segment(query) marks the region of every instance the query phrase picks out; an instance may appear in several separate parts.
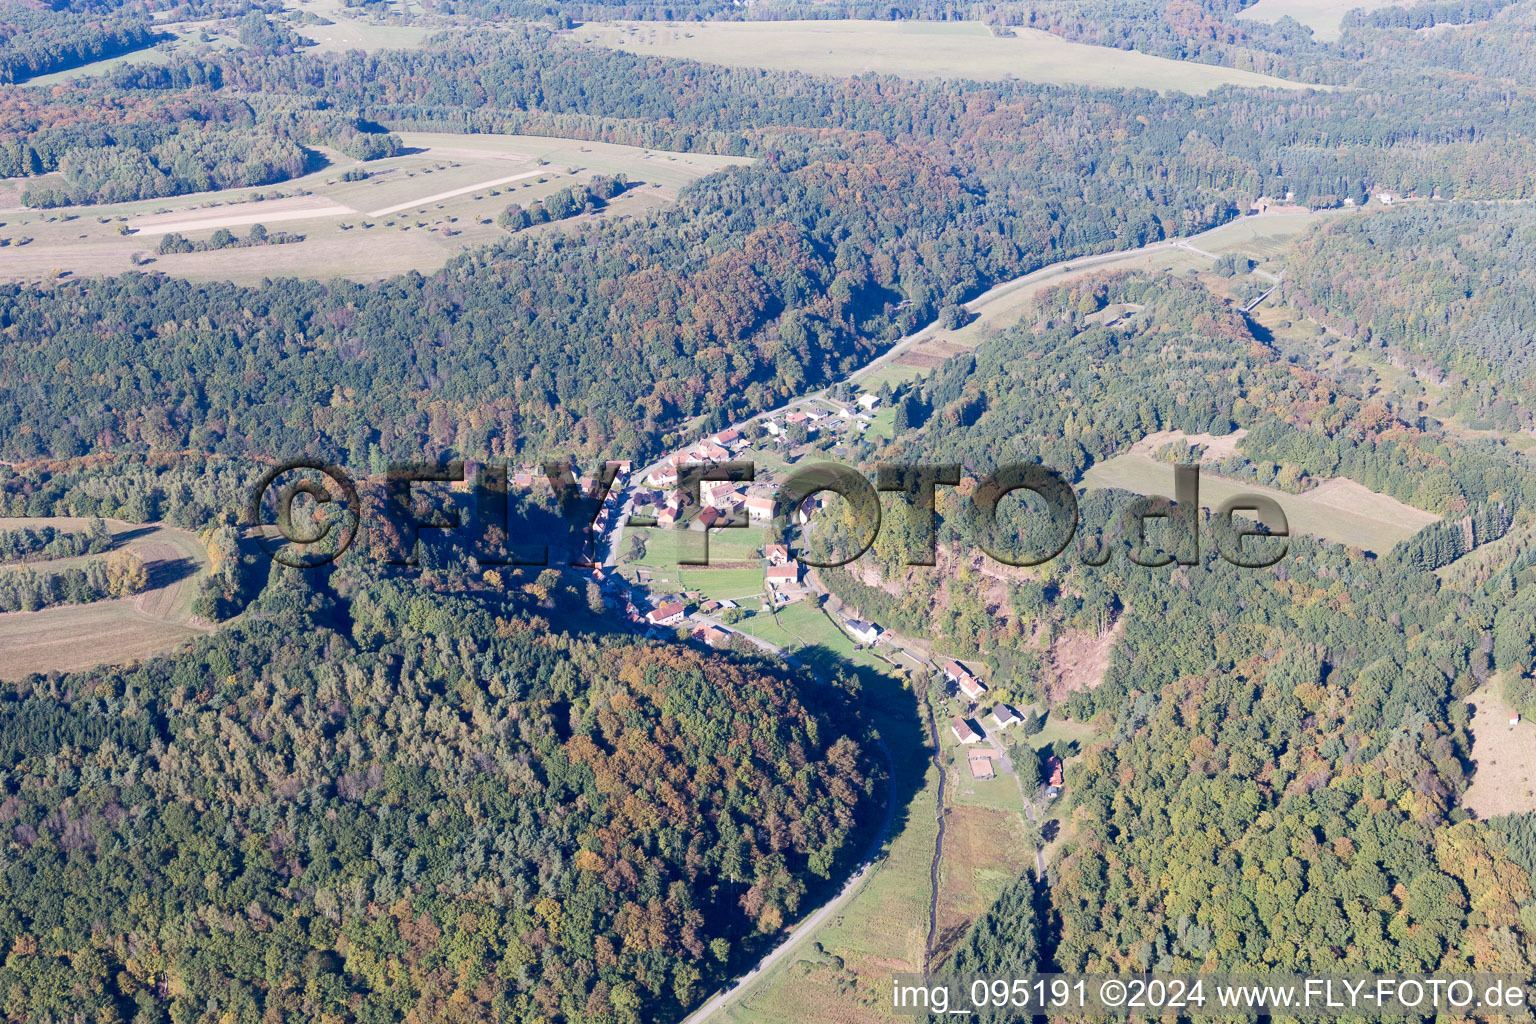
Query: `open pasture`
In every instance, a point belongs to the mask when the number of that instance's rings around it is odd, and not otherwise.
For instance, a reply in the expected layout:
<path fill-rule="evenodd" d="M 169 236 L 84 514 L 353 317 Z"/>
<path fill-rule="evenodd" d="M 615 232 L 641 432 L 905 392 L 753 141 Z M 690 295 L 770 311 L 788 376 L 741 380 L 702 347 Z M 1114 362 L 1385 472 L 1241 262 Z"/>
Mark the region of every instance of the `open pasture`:
<path fill-rule="evenodd" d="M 1305 493 L 1294 494 L 1243 482 L 1203 474 L 1200 480 L 1200 503 L 1205 508 L 1218 508 L 1226 499 L 1242 494 L 1260 494 L 1273 498 L 1285 512 L 1291 534 L 1306 534 L 1380 554 L 1439 518 L 1345 479 L 1334 478 Z M 1118 488 L 1140 494 L 1174 495 L 1174 466 L 1138 453 L 1127 453 L 1094 465 L 1084 475 L 1082 483 L 1089 489 Z"/>
<path fill-rule="evenodd" d="M 633 53 L 671 57 L 719 64 L 846 76 L 872 72 L 910 77 L 976 80 L 1019 80 L 1055 84 L 1144 88 L 1200 94 L 1227 84 L 1258 87 L 1297 88 L 1307 87 L 1262 74 L 1162 58 L 1138 52 L 1076 43 L 1039 30 L 1016 28 L 1011 36 L 996 36 L 980 22 L 816 20 L 812 21 L 742 21 L 685 23 L 619 22 L 583 25 L 574 35 L 580 40 Z"/>
<path fill-rule="evenodd" d="M 1482 819 L 1511 814 L 1536 812 L 1536 723 L 1523 719 L 1512 725 L 1510 721 L 1512 712 L 1498 692 L 1498 681 L 1496 677 L 1467 699 L 1474 712 L 1470 725 L 1473 736 L 1472 757 L 1475 767 L 1472 783 L 1464 795 L 1463 804 Z"/>

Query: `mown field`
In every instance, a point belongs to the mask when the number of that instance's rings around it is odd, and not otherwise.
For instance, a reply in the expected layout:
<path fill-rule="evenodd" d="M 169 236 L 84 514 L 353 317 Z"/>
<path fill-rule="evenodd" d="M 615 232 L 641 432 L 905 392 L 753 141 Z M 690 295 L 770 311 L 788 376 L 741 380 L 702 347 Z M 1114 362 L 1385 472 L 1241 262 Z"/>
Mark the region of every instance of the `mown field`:
<path fill-rule="evenodd" d="M 1510 814 L 1536 812 L 1536 723 L 1526 720 L 1510 725 L 1511 710 L 1499 694 L 1499 678 L 1495 677 L 1467 698 L 1474 713 L 1470 725 L 1473 736 L 1472 757 L 1475 769 L 1472 782 L 1461 803 L 1483 819 Z"/>
<path fill-rule="evenodd" d="M 134 268 L 136 254 L 142 269 L 200 280 L 230 280 L 251 285 L 272 277 L 378 279 L 412 270 L 433 271 L 461 252 L 508 236 L 494 220 L 510 202 L 525 206 L 554 192 L 598 175 L 626 174 L 635 185 L 598 216 L 622 216 L 675 200 L 679 188 L 698 177 L 746 160 L 545 137 L 401 132 L 407 151 L 400 156 L 364 164 L 323 150 L 324 168 L 282 184 L 116 204 L 41 211 L 20 208 L 21 180 L 0 181 L 0 238 L 11 239 L 0 265 L 0 280 L 32 281 L 123 272 Z M 305 237 L 296 243 L 160 256 L 156 250 L 163 235 L 174 230 L 195 243 L 225 227 L 241 238 L 256 224 Z M 568 230 L 582 218 L 529 228 L 533 231 Z M 369 172 L 366 180 L 347 182 L 341 176 L 355 167 Z"/>
<path fill-rule="evenodd" d="M 1203 507 L 1216 508 L 1230 497 L 1251 493 L 1265 495 L 1277 501 L 1285 513 L 1291 534 L 1306 534 L 1381 554 L 1439 517 L 1407 505 L 1348 480 L 1337 478 L 1301 495 L 1202 474 L 1200 482 L 1200 502 Z M 1097 464 L 1084 473 L 1083 483 L 1088 489 L 1118 488 L 1140 494 L 1174 495 L 1173 466 L 1138 453 L 1128 453 Z"/>
<path fill-rule="evenodd" d="M 653 54 L 720 64 L 837 75 L 856 75 L 872 72 L 918 78 L 1025 81 L 1204 93 L 1224 85 L 1306 88 L 1278 78 L 1209 65 L 1169 60 L 1137 52 L 1075 43 L 1041 31 L 1018 27 L 1013 37 L 997 37 L 979 22 L 821 20 L 687 23 L 619 22 L 583 25 L 575 34 L 578 39 L 639 54 Z"/>
<path fill-rule="evenodd" d="M 1383 7 L 1398 6 L 1393 0 L 1260 0 L 1238 13 L 1238 17 L 1273 23 L 1288 15 L 1312 30 L 1317 38 L 1323 40 L 1336 40 L 1341 34 L 1342 17 L 1351 10 L 1360 9 L 1368 11 Z"/>
<path fill-rule="evenodd" d="M 31 612 L 0 613 L 0 679 L 14 680 L 33 672 L 73 671 L 101 664 L 123 664 L 173 649 L 183 641 L 211 628 L 193 618 L 191 608 L 199 580 L 207 567 L 206 550 L 190 531 L 153 524 L 133 524 L 107 519 L 116 547 L 137 551 L 149 570 L 150 589 L 135 596 L 83 605 L 64 605 Z M 50 525 L 58 528 L 83 527 L 86 521 L 61 518 L 0 519 L 0 529 Z M 27 563 L 34 572 L 58 570 L 78 559 Z"/>

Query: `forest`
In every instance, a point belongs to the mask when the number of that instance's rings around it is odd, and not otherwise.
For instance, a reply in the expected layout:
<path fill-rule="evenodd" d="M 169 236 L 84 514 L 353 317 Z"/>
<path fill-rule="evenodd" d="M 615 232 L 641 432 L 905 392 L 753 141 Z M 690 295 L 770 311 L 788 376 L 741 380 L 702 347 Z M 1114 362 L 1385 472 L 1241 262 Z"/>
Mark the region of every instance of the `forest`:
<path fill-rule="evenodd" d="M 673 1017 L 796 913 L 807 893 L 839 871 L 877 784 L 850 692 L 761 660 L 702 655 L 613 635 L 590 610 L 579 578 L 548 569 L 451 581 L 380 577 L 361 560 L 323 579 L 278 567 L 245 623 L 200 642 L 188 656 L 7 687 L 0 723 L 0 821 L 9 839 L 0 856 L 8 884 L 0 920 L 15 942 L 0 974 L 6 1014 L 31 1019 L 185 1020 L 215 1010 L 227 1021 L 437 1019 L 445 1014 L 511 1021 L 651 1021 Z"/>

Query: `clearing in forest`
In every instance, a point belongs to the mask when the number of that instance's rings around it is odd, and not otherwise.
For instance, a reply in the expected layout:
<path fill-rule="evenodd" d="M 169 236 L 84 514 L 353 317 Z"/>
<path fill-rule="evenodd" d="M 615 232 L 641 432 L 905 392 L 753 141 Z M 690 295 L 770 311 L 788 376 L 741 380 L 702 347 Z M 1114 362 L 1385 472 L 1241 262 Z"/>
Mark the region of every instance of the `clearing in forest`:
<path fill-rule="evenodd" d="M 1200 480 L 1200 503 L 1204 508 L 1216 509 L 1228 498 L 1243 494 L 1260 494 L 1274 499 L 1285 513 L 1291 534 L 1305 534 L 1360 548 L 1379 555 L 1440 517 L 1372 491 L 1353 481 L 1335 478 L 1299 495 L 1242 481 L 1225 479 L 1202 473 Z M 1174 466 L 1133 451 L 1096 464 L 1085 473 L 1082 482 L 1088 489 L 1118 488 L 1140 494 L 1174 495 Z"/>
<path fill-rule="evenodd" d="M 652 22 L 590 23 L 575 31 L 576 38 L 632 53 L 672 57 L 719 64 L 848 76 L 872 72 L 910 77 L 970 80 L 1022 80 L 1042 83 L 1154 89 L 1202 94 L 1224 85 L 1297 89 L 1312 87 L 1253 72 L 1158 57 L 1135 51 L 1072 42 L 1038 29 L 1014 28 L 1011 35 L 999 36 L 979 22 L 814 20 L 806 21 L 732 21 L 671 24 Z"/>
<path fill-rule="evenodd" d="M 1470 725 L 1473 736 L 1472 757 L 1476 772 L 1461 802 L 1481 819 L 1510 814 L 1536 812 L 1536 723 L 1523 719 L 1511 726 L 1511 710 L 1498 693 L 1498 681 L 1495 677 L 1467 699 L 1474 712 Z"/>

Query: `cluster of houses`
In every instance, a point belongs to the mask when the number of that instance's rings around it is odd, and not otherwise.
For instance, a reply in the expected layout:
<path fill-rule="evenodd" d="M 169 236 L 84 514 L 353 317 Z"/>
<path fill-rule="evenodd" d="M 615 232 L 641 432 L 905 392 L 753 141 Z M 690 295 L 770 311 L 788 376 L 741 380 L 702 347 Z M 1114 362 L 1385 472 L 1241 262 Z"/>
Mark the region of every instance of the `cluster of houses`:
<path fill-rule="evenodd" d="M 946 681 L 955 686 L 959 693 L 963 695 L 972 702 L 978 701 L 987 691 L 987 687 L 981 682 L 963 665 L 957 661 L 951 660 L 945 663 L 944 670 Z"/>
<path fill-rule="evenodd" d="M 976 701 L 987 692 L 987 688 L 961 662 L 950 660 L 944 663 L 945 678 L 972 702 Z M 986 780 L 994 778 L 996 773 L 993 763 L 1000 755 L 994 748 L 967 749 L 967 763 L 973 779 Z M 986 713 L 985 719 L 994 733 L 999 734 L 1014 726 L 1022 724 L 1024 720 L 1017 710 L 1004 703 L 998 703 Z M 952 733 L 962 746 L 972 748 L 986 738 L 965 715 L 953 715 L 950 724 Z M 1049 777 L 1045 790 L 1046 799 L 1054 799 L 1060 794 L 1063 783 L 1063 768 L 1059 759 L 1051 755 L 1047 762 Z"/>
<path fill-rule="evenodd" d="M 854 405 L 841 407 L 836 415 L 809 404 L 785 414 L 782 419 L 770 418 L 763 421 L 763 428 L 776 442 L 781 443 L 788 437 L 790 429 L 798 425 L 803 425 L 808 436 L 815 435 L 825 428 L 829 420 L 841 421 L 843 426 L 861 432 L 867 429 L 873 420 L 875 410 L 881 401 L 877 394 L 866 393 L 859 396 Z"/>

